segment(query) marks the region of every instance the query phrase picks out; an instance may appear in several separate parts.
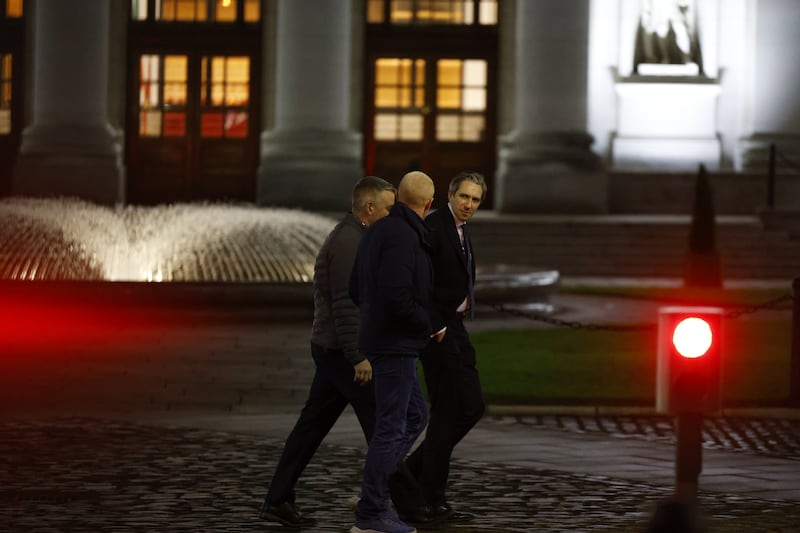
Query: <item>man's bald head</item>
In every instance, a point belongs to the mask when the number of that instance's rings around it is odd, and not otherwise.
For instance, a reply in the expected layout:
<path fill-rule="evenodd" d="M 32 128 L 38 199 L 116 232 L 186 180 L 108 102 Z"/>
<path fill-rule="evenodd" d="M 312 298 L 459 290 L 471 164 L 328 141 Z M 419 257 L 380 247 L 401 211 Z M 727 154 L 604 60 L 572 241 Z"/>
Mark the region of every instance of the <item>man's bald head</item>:
<path fill-rule="evenodd" d="M 424 218 L 424 213 L 429 209 L 433 199 L 435 188 L 432 180 L 426 173 L 419 171 L 411 171 L 404 176 L 400 182 L 398 189 L 398 200 L 405 204 L 414 211 L 421 212 L 420 216 Z"/>

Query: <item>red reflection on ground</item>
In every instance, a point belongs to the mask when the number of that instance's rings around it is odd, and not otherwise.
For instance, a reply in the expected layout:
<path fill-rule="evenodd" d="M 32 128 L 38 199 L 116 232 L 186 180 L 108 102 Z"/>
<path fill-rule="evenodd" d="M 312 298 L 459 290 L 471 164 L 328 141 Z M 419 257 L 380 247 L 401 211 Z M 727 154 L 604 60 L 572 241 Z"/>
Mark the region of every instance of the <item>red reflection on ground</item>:
<path fill-rule="evenodd" d="M 123 342 L 133 333 L 147 328 L 147 321 L 142 310 L 117 308 L 99 303 L 89 304 L 83 303 L 49 302 L 38 299 L 29 302 L 4 299 L 0 306 L 0 344 L 9 347 L 29 347 L 43 348 L 101 342 Z"/>

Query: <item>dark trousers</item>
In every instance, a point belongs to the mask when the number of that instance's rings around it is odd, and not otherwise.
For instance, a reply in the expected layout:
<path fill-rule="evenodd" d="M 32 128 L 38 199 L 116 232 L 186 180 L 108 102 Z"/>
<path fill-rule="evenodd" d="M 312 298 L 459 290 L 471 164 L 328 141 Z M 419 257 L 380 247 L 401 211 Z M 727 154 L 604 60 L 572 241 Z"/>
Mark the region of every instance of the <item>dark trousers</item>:
<path fill-rule="evenodd" d="M 404 511 L 426 504 L 435 505 L 445 503 L 450 460 L 454 448 L 481 418 L 485 409 L 476 363 L 476 354 L 462 321 L 457 319 L 447 323 L 447 331 L 442 343 L 431 342 L 421 357 L 430 403 L 430 419 L 424 440 L 409 457 L 396 477 L 391 482 L 393 500 L 398 508 Z"/>
<path fill-rule="evenodd" d="M 357 513 L 361 518 L 377 518 L 387 513 L 388 485 L 389 477 L 395 472 L 425 427 L 428 420 L 428 408 L 417 375 L 416 355 L 381 355 L 369 358 L 373 368 L 373 380 L 375 385 L 376 419 L 375 433 L 369 444 L 363 472 L 361 499 L 358 504 Z"/>
<path fill-rule="evenodd" d="M 368 444 L 374 432 L 375 418 L 375 409 L 373 384 L 361 385 L 353 381 L 354 375 L 353 367 L 344 357 L 340 350 L 326 350 L 312 343 L 311 353 L 315 363 L 316 369 L 307 400 L 293 429 L 286 441 L 282 454 L 265 499 L 268 504 L 278 504 L 286 501 L 294 502 L 295 498 L 294 488 L 295 484 L 325 437 L 338 419 L 348 403 L 352 405 Z"/>

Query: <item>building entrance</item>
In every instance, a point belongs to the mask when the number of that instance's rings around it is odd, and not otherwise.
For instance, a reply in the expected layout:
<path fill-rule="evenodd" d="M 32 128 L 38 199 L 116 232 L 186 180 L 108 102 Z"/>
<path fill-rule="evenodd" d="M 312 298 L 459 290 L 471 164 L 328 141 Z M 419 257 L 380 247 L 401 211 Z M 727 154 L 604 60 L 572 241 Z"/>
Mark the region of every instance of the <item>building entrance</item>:
<path fill-rule="evenodd" d="M 128 202 L 146 204 L 185 201 L 253 201 L 255 197 L 255 179 L 258 162 L 258 139 L 260 131 L 260 19 L 255 2 L 227 2 L 228 12 L 220 12 L 216 2 L 194 2 L 192 11 L 187 8 L 189 4 L 164 2 L 154 5 L 156 17 L 150 15 L 146 4 L 143 12 L 132 12 L 129 53 L 127 137 L 126 154 Z"/>
<path fill-rule="evenodd" d="M 436 184 L 435 208 L 445 204 L 449 180 L 461 170 L 474 170 L 485 175 L 491 193 L 496 162 L 497 106 L 496 76 L 497 66 L 497 18 L 494 3 L 466 0 L 433 5 L 427 2 L 392 3 L 388 2 L 371 2 L 367 15 L 367 64 L 365 98 L 365 167 L 368 172 L 397 183 L 406 171 L 419 169 L 430 175 Z M 492 199 L 488 196 L 484 204 L 490 207 Z"/>

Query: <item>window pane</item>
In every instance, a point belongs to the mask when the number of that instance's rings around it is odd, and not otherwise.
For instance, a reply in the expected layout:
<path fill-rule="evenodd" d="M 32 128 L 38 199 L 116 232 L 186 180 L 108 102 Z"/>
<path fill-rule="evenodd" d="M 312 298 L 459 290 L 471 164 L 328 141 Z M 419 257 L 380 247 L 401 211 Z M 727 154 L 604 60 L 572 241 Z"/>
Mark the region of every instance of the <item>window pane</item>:
<path fill-rule="evenodd" d="M 215 13 L 214 20 L 221 22 L 232 22 L 236 20 L 237 4 L 237 0 L 215 0 Z"/>
<path fill-rule="evenodd" d="M 367 0 L 367 23 L 384 23 L 384 0 Z"/>
<path fill-rule="evenodd" d="M 452 115 L 438 115 L 436 123 L 436 138 L 440 141 L 458 141 L 458 116 Z"/>
<path fill-rule="evenodd" d="M 176 10 L 175 19 L 181 21 L 186 21 L 205 20 L 205 13 L 199 9 L 198 3 L 206 4 L 204 0 L 175 0 L 177 5 Z"/>
<path fill-rule="evenodd" d="M 463 92 L 463 96 L 462 109 L 466 111 L 484 111 L 486 108 L 486 90 L 481 88 L 466 88 Z"/>
<path fill-rule="evenodd" d="M 485 118 L 481 115 L 477 115 L 475 116 L 464 116 L 462 120 L 462 130 L 461 139 L 464 141 L 468 141 L 477 142 L 482 140 L 484 136 L 485 122 Z"/>
<path fill-rule="evenodd" d="M 471 86 L 486 86 L 487 80 L 487 62 L 484 60 L 465 60 L 464 63 L 463 75 L 464 79 L 464 85 Z"/>
<path fill-rule="evenodd" d="M 139 133 L 141 137 L 154 136 L 160 136 L 161 132 L 161 111 L 142 111 L 140 114 L 140 124 Z"/>
<path fill-rule="evenodd" d="M 461 92 L 460 88 L 441 88 L 437 90 L 437 107 L 441 109 L 459 109 L 461 106 Z"/>
<path fill-rule="evenodd" d="M 11 131 L 11 111 L 12 89 L 12 54 L 4 54 L 0 53 L 0 135 L 8 135 Z"/>
<path fill-rule="evenodd" d="M 11 115 L 10 110 L 0 108 L 0 135 L 8 135 L 11 131 Z"/>
<path fill-rule="evenodd" d="M 187 96 L 186 84 L 187 78 L 187 56 L 166 56 L 164 59 L 164 103 L 168 105 L 185 105 Z"/>
<path fill-rule="evenodd" d="M 416 60 L 415 64 L 416 76 L 416 83 L 419 85 L 424 85 L 425 81 L 425 60 Z"/>
<path fill-rule="evenodd" d="M 374 132 L 374 136 L 376 140 L 391 141 L 397 139 L 398 115 L 396 114 L 381 113 L 375 115 Z"/>
<path fill-rule="evenodd" d="M 260 19 L 260 0 L 245 0 L 245 4 L 244 17 L 246 22 L 258 22 Z"/>
<path fill-rule="evenodd" d="M 148 0 L 131 0 L 131 16 L 133 20 L 146 20 L 148 12 L 147 10 Z"/>
<path fill-rule="evenodd" d="M 496 0 L 480 0 L 479 5 L 479 23 L 483 25 L 496 25 L 498 18 L 498 9 Z"/>
<path fill-rule="evenodd" d="M 163 135 L 169 137 L 180 137 L 185 135 L 186 127 L 186 116 L 184 112 L 164 112 L 164 122 Z"/>
<path fill-rule="evenodd" d="M 394 87 L 376 87 L 375 102 L 376 107 L 399 107 L 398 89 Z"/>
<path fill-rule="evenodd" d="M 23 0 L 6 0 L 6 17 L 11 18 L 19 18 L 23 16 Z"/>
<path fill-rule="evenodd" d="M 455 85 L 460 86 L 462 81 L 461 74 L 461 60 L 439 60 L 437 64 L 438 72 L 438 79 L 439 85 Z"/>
<path fill-rule="evenodd" d="M 141 108 L 145 108 L 158 106 L 159 102 L 159 91 L 160 87 L 159 78 L 159 68 L 160 60 L 159 56 L 153 55 L 144 55 L 140 57 L 140 75 L 139 94 L 140 92 L 139 104 Z"/>
<path fill-rule="evenodd" d="M 248 124 L 248 113 L 237 111 L 230 111 L 226 113 L 224 129 L 225 129 L 225 137 L 232 138 L 243 138 L 247 136 Z"/>
<path fill-rule="evenodd" d="M 222 137 L 223 131 L 223 114 L 220 112 L 206 112 L 202 114 L 201 125 L 201 135 L 205 138 L 217 138 Z"/>
<path fill-rule="evenodd" d="M 497 24 L 497 0 L 390 0 L 390 19 L 393 24 L 437 24 L 470 25 L 475 23 L 474 11 L 476 4 L 478 7 L 478 15 L 480 24 Z M 383 8 L 384 2 L 380 0 L 368 0 L 367 11 L 367 23 L 383 23 Z"/>
<path fill-rule="evenodd" d="M 231 57 L 227 59 L 225 75 L 228 83 L 226 94 L 226 104 L 232 106 L 246 106 L 249 102 L 249 57 Z"/>
<path fill-rule="evenodd" d="M 156 9 L 156 19 L 159 20 L 170 21 L 175 20 L 176 16 L 176 4 L 177 0 L 162 0 L 161 10 Z"/>
<path fill-rule="evenodd" d="M 391 0 L 391 13 L 390 15 L 392 23 L 409 23 L 412 19 L 413 13 L 412 0 Z"/>
<path fill-rule="evenodd" d="M 376 85 L 393 85 L 399 83 L 398 72 L 399 74 L 398 65 L 399 67 L 398 60 L 394 59 L 378 59 L 376 62 Z"/>
<path fill-rule="evenodd" d="M 422 115 L 402 115 L 400 119 L 400 140 L 413 141 L 421 140 L 423 136 L 423 119 Z"/>

